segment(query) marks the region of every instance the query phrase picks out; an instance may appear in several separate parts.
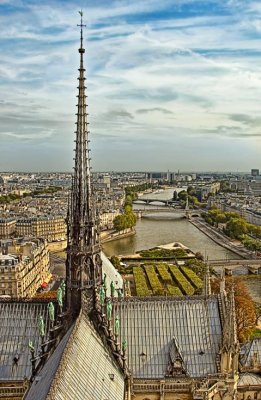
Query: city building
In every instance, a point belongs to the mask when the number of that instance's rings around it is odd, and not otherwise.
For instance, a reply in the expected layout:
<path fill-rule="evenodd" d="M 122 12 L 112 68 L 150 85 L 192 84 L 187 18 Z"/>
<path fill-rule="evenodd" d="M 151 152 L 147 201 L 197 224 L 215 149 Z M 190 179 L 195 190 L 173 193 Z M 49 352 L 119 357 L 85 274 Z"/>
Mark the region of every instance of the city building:
<path fill-rule="evenodd" d="M 1 241 L 0 266 L 0 273 L 1 279 L 0 296 L 15 298 L 31 298 L 44 283 L 48 283 L 51 277 L 49 266 L 49 254 L 46 241 L 42 239 L 36 239 L 28 241 L 24 240 Z"/>
<path fill-rule="evenodd" d="M 65 221 L 63 217 L 47 216 L 49 217 L 44 217 L 24 219 L 18 219 L 16 223 L 16 235 L 20 237 L 41 237 L 45 239 L 49 242 L 64 240 L 66 237 L 66 226 Z"/>
<path fill-rule="evenodd" d="M 251 169 L 251 176 L 253 176 L 254 177 L 259 176 L 259 169 Z"/>
<path fill-rule="evenodd" d="M 0 218 L 0 239 L 10 238 L 15 232 L 16 226 L 16 220 L 13 218 Z"/>
<path fill-rule="evenodd" d="M 114 211 L 101 213 L 99 217 L 100 219 L 100 223 L 99 225 L 101 230 L 106 230 L 111 229 L 113 228 L 113 224 L 114 218 L 119 215 L 120 215 L 120 212 L 115 210 Z"/>
<path fill-rule="evenodd" d="M 196 195 L 199 200 L 199 201 L 203 201 L 207 199 L 210 194 L 216 194 L 219 192 L 220 188 L 220 182 L 211 182 L 213 183 L 205 184 L 201 184 L 196 186 Z"/>

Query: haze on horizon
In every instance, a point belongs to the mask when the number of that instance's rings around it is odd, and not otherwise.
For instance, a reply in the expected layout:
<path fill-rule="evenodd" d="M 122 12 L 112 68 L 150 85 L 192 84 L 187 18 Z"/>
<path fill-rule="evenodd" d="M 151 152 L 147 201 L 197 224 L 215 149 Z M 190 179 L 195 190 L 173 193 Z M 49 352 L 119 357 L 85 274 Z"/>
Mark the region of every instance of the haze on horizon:
<path fill-rule="evenodd" d="M 93 2 L 89 0 L 84 2 L 84 22 L 87 26 L 84 32 L 85 64 L 87 78 L 92 165 L 95 171 L 168 171 L 248 171 L 252 168 L 260 168 L 261 150 L 261 114 L 260 110 L 261 90 L 261 3 L 254 0 L 164 0 L 160 2 L 155 0 L 117 0 Z M 46 0 L 42 5 L 36 0 L 0 0 L 0 41 L 1 51 L 0 76 L 0 171 L 70 171 L 72 166 L 79 56 L 77 51 L 79 46 L 78 13 L 83 1 Z"/>

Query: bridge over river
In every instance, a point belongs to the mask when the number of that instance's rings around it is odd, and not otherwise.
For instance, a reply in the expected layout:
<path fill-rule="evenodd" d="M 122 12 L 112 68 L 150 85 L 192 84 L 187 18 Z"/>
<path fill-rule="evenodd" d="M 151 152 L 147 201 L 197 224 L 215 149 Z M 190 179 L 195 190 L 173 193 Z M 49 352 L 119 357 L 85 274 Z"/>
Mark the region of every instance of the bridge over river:
<path fill-rule="evenodd" d="M 159 213 L 169 213 L 178 214 L 179 216 L 188 218 L 193 217 L 199 217 L 201 212 L 197 209 L 190 209 L 188 210 L 171 207 L 160 206 L 155 208 L 155 205 L 151 205 L 151 207 L 149 208 L 140 209 L 136 208 L 133 210 L 137 215 L 139 218 L 143 218 L 152 214 Z"/>
<path fill-rule="evenodd" d="M 170 206 L 177 205 L 177 201 L 175 201 L 172 199 L 167 199 L 149 198 L 140 198 L 138 199 L 133 201 L 134 204 L 143 204 L 141 203 L 148 205 L 152 203 L 161 203 L 166 206 Z"/>
<path fill-rule="evenodd" d="M 147 198 L 143 199 L 139 198 L 139 199 L 132 201 L 136 206 L 134 210 L 138 215 L 141 218 L 149 214 L 156 213 L 168 212 L 175 213 L 180 215 L 184 215 L 188 220 L 193 216 L 200 216 L 200 210 L 196 209 L 190 209 L 187 201 L 186 204 L 185 209 L 177 208 L 177 202 L 172 199 L 164 200 L 166 199 L 151 198 Z M 138 208 L 138 205 L 141 205 L 144 204 L 144 208 Z"/>
<path fill-rule="evenodd" d="M 237 260 L 229 259 L 221 259 L 217 260 L 210 260 L 209 259 L 208 264 L 215 269 L 225 268 L 225 273 L 229 275 L 232 275 L 233 271 L 244 268 L 248 270 L 249 273 L 256 274 L 261 274 L 261 259 L 235 259 Z"/>

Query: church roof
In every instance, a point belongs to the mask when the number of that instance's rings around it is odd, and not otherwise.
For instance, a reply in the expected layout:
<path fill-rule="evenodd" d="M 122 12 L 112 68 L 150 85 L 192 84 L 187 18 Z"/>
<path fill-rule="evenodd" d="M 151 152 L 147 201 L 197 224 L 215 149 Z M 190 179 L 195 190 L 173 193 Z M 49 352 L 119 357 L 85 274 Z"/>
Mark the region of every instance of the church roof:
<path fill-rule="evenodd" d="M 30 378 L 32 369 L 30 358 L 31 360 L 31 354 L 28 347 L 29 342 L 31 340 L 36 350 L 38 349 L 41 341 L 38 326 L 38 319 L 39 315 L 42 315 L 46 326 L 48 321 L 47 303 L 17 302 L 0 302 L 0 380 L 23 380 L 25 377 Z"/>
<path fill-rule="evenodd" d="M 256 338 L 248 342 L 242 346 L 240 353 L 240 364 L 245 368 L 249 367 L 250 369 L 252 366 L 253 360 L 255 357 L 255 361 L 257 365 L 261 365 L 261 338 Z"/>
<path fill-rule="evenodd" d="M 238 388 L 251 385 L 261 387 L 261 377 L 256 374 L 252 373 L 242 373 L 244 374 L 240 374 L 240 377 L 238 383 Z"/>
<path fill-rule="evenodd" d="M 71 334 L 73 329 L 73 325 L 67 332 L 49 359 L 41 370 L 40 370 L 32 384 L 25 398 L 27 400 L 45 400 L 47 396 L 49 391 L 55 374 L 57 370 L 61 360 L 62 356 Z"/>
<path fill-rule="evenodd" d="M 87 400 L 100 399 L 124 400 L 124 377 L 121 371 L 92 325 L 86 316 L 80 314 L 64 350 L 62 357 L 55 352 L 50 358 L 47 364 L 53 363 L 52 358 L 55 357 L 59 365 L 55 375 L 49 392 L 46 399 L 50 400 L 75 399 L 83 399 Z M 47 385 L 51 386 L 47 375 Z M 34 399 L 34 397 L 28 397 L 26 400 Z"/>
<path fill-rule="evenodd" d="M 102 272 L 106 274 L 106 278 L 108 283 L 108 287 L 110 285 L 111 281 L 114 281 L 115 287 L 117 289 L 122 289 L 123 287 L 123 279 L 122 277 L 110 261 L 105 255 L 102 251 L 101 253 L 102 267 Z M 118 296 L 117 291 L 115 291 L 115 295 L 116 297 Z"/>
<path fill-rule="evenodd" d="M 139 299 L 115 301 L 115 315 L 119 314 L 120 322 L 120 341 L 126 339 L 128 344 L 127 351 L 127 364 L 134 378 L 163 378 L 167 372 L 173 340 L 175 337 L 175 342 L 182 356 L 184 368 L 187 375 L 193 377 L 200 377 L 219 372 L 216 359 L 221 341 L 221 324 L 218 306 L 217 298 L 213 297 L 206 299 L 202 297 L 171 299 L 162 298 L 158 299 Z"/>

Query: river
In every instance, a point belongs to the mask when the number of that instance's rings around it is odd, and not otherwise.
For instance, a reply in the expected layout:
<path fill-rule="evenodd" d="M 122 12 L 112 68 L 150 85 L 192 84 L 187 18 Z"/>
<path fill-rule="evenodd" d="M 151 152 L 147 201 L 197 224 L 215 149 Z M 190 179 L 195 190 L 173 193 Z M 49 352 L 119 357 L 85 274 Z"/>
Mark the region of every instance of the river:
<path fill-rule="evenodd" d="M 182 218 L 180 214 L 176 214 L 173 212 L 156 213 L 138 221 L 136 227 L 136 235 L 109 242 L 103 244 L 103 250 L 107 256 L 133 254 L 139 250 L 151 248 L 155 246 L 172 242 L 180 242 L 189 248 L 194 252 L 201 252 L 203 256 L 212 259 L 233 259 L 240 258 L 235 254 L 225 249 L 217 244 L 199 230 L 186 219 Z M 171 188 L 159 193 L 148 194 L 139 198 L 152 198 L 165 200 L 172 199 L 174 188 Z M 153 206 L 146 206 L 143 204 L 134 204 L 134 209 L 148 209 Z M 179 192 L 182 188 L 176 190 Z M 159 207 L 161 203 L 157 203 Z M 153 208 L 155 208 L 155 203 Z"/>

